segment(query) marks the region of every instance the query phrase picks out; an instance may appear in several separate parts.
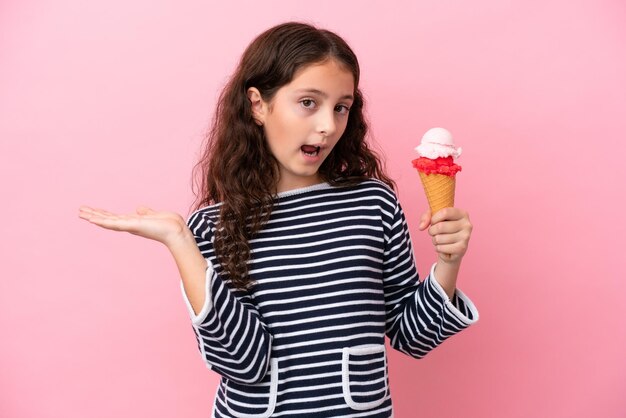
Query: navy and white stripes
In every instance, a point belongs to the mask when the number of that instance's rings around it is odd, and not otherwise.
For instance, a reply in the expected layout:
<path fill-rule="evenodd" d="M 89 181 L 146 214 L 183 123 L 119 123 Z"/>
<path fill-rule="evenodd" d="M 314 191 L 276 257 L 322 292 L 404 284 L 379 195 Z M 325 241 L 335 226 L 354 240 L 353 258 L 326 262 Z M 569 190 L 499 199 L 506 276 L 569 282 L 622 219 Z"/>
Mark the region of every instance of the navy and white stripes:
<path fill-rule="evenodd" d="M 201 354 L 207 366 L 222 376 L 215 401 L 214 417 L 340 417 L 392 417 L 385 348 L 385 335 L 389 336 L 391 347 L 418 359 L 478 319 L 478 312 L 470 300 L 458 289 L 451 302 L 433 276 L 434 264 L 424 282 L 419 282 L 406 220 L 393 192 L 379 181 L 372 180 L 348 187 L 335 187 L 324 184 L 279 194 L 269 222 L 251 243 L 250 276 L 256 284 L 250 292 L 234 291 L 215 258 L 212 242 L 219 214 L 219 204 L 196 211 L 189 217 L 188 224 L 207 263 L 207 297 L 201 312 L 195 315 L 181 285 Z"/>

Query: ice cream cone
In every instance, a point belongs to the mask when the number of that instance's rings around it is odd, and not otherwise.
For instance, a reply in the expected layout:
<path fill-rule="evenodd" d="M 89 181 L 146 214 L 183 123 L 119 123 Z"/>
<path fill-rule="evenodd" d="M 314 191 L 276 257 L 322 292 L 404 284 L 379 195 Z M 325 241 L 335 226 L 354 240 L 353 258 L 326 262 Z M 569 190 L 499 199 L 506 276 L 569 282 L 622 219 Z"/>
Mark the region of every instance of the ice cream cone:
<path fill-rule="evenodd" d="M 418 172 L 424 188 L 431 211 L 431 215 L 433 215 L 438 211 L 446 207 L 454 207 L 454 200 L 456 179 L 452 176 L 437 174 L 426 174 L 422 172 Z"/>

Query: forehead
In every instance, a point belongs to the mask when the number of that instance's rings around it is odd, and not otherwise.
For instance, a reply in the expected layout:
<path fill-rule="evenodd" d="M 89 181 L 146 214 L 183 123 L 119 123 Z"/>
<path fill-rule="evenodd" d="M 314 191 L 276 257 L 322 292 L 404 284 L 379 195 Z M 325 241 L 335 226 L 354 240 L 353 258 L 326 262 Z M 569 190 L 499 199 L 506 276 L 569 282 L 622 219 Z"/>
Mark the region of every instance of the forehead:
<path fill-rule="evenodd" d="M 329 96 L 336 96 L 340 97 L 349 95 L 352 96 L 355 88 L 354 83 L 354 78 L 352 72 L 348 70 L 346 66 L 331 59 L 321 63 L 311 64 L 299 69 L 295 74 L 291 82 L 285 86 L 290 90 L 318 90 Z"/>

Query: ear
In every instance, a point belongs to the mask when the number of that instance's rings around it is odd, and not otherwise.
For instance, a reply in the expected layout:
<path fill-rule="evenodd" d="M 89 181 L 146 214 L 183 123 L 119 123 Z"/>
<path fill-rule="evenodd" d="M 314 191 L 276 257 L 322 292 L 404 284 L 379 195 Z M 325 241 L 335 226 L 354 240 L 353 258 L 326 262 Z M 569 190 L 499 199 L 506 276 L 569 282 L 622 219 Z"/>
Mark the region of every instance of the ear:
<path fill-rule="evenodd" d="M 247 96 L 251 103 L 252 116 L 258 126 L 263 126 L 267 109 L 267 107 L 261 96 L 259 90 L 255 87 L 250 87 L 247 91 Z"/>

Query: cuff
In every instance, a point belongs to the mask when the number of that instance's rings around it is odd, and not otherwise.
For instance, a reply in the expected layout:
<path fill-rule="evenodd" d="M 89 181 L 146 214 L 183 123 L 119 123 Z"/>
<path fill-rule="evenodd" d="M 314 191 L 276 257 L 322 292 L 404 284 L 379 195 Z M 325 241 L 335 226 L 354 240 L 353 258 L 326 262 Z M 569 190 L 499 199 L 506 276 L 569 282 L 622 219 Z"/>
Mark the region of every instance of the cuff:
<path fill-rule="evenodd" d="M 182 280 L 180 282 L 181 292 L 193 325 L 198 326 L 205 320 L 209 312 L 213 308 L 211 286 L 214 275 L 214 270 L 210 262 L 207 259 L 207 266 L 205 276 L 205 300 L 201 310 L 196 316 L 196 314 L 186 294 Z"/>
<path fill-rule="evenodd" d="M 455 303 L 452 302 L 445 291 L 436 279 L 434 274 L 436 263 L 434 263 L 431 268 L 428 280 L 431 288 L 435 290 L 442 298 L 444 302 L 444 309 L 465 325 L 468 326 L 478 321 L 479 317 L 478 311 L 473 303 L 460 289 L 456 288 L 454 297 Z"/>

